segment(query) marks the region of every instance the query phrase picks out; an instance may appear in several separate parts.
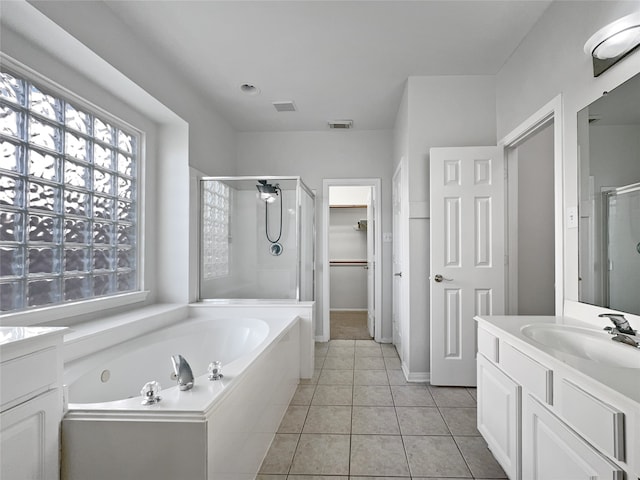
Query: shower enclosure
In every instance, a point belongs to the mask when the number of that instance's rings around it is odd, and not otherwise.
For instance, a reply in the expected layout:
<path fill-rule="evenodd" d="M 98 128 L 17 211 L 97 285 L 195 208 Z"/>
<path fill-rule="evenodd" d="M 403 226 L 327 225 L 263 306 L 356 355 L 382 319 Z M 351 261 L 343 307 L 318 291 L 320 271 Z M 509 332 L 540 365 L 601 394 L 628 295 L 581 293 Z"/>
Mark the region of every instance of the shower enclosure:
<path fill-rule="evenodd" d="M 199 299 L 203 301 L 218 299 L 258 299 L 310 301 L 314 299 L 314 286 L 315 196 L 299 177 L 205 177 L 200 180 L 200 204 Z"/>

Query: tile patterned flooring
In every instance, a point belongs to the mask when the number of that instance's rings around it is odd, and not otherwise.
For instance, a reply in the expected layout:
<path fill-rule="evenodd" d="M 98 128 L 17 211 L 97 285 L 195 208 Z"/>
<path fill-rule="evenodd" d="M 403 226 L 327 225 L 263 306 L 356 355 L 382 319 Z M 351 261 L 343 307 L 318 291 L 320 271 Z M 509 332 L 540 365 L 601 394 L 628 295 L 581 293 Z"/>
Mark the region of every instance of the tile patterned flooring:
<path fill-rule="evenodd" d="M 401 370 L 399 358 L 393 345 L 377 344 L 371 340 L 333 340 L 316 344 L 316 370 L 312 379 L 301 381 L 284 417 L 270 449 L 264 460 L 257 480 L 359 480 L 408 479 L 503 479 L 507 476 L 494 459 L 476 428 L 476 410 L 475 389 L 456 387 L 436 387 L 425 384 L 407 383 Z"/>

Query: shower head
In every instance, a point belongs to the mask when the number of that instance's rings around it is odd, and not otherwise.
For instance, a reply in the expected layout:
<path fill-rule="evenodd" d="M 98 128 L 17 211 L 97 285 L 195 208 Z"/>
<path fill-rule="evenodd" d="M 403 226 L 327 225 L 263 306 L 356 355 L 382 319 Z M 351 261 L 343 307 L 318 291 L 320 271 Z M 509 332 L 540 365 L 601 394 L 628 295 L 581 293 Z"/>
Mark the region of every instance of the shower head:
<path fill-rule="evenodd" d="M 260 194 L 260 198 L 266 202 L 270 203 L 274 202 L 277 196 L 278 196 L 278 192 L 280 188 L 278 184 L 273 185 L 266 182 L 266 180 L 258 180 L 258 184 L 256 187 Z"/>

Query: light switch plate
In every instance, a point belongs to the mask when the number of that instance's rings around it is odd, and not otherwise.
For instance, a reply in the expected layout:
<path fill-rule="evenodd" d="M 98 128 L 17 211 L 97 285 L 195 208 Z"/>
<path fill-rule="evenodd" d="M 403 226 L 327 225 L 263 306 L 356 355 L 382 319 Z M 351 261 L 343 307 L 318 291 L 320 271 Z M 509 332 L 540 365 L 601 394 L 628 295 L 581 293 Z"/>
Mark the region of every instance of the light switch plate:
<path fill-rule="evenodd" d="M 577 207 L 568 207 L 567 210 L 567 228 L 577 228 L 578 226 L 578 212 Z"/>

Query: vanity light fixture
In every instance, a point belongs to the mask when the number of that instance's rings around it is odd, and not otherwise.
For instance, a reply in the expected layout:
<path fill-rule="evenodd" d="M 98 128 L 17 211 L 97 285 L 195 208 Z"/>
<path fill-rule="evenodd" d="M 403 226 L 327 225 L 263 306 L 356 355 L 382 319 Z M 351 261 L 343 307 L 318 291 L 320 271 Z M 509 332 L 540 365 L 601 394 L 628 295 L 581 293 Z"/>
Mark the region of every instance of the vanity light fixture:
<path fill-rule="evenodd" d="M 596 77 L 600 75 L 609 68 L 636 49 L 640 44 L 640 11 L 621 18 L 613 22 L 602 28 L 589 38 L 585 44 L 584 49 L 585 53 L 592 56 L 594 75 Z"/>

